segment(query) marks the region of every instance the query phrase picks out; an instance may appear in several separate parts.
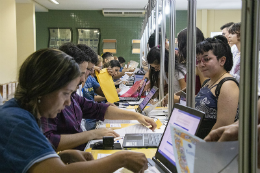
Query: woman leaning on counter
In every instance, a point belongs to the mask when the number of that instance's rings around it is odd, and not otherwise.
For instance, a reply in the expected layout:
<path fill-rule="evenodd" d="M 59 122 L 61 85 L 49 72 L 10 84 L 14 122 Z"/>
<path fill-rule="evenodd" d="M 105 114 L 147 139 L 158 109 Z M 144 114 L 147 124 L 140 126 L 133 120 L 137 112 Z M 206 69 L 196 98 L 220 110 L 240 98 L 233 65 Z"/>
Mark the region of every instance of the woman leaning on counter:
<path fill-rule="evenodd" d="M 144 154 L 140 153 L 125 151 L 118 152 L 102 159 L 93 160 L 92 154 L 75 150 L 64 151 L 61 153 L 67 153 L 70 159 L 65 160 L 61 160 L 41 131 L 41 126 L 39 122 L 40 117 L 53 118 L 66 106 L 71 104 L 70 95 L 74 92 L 79 81 L 80 72 L 77 63 L 68 55 L 58 50 L 52 49 L 43 49 L 34 53 L 27 58 L 21 67 L 18 80 L 19 84 L 14 98 L 6 102 L 0 109 L 0 123 L 1 121 L 0 131 L 2 132 L 0 140 L 0 172 L 31 172 L 29 173 L 39 172 L 58 173 L 75 172 L 79 173 L 84 172 L 113 172 L 119 168 L 124 167 L 132 171 L 137 172 L 142 171 L 147 168 L 147 160 Z"/>

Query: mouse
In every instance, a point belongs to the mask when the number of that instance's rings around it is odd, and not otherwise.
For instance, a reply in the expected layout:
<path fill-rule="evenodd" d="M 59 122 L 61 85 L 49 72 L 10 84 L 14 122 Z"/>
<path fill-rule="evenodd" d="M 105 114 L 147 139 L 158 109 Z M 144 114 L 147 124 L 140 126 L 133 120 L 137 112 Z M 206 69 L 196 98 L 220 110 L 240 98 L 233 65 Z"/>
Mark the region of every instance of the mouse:
<path fill-rule="evenodd" d="M 99 141 L 95 143 L 94 142 L 93 149 L 102 149 L 103 147 L 103 141 Z"/>

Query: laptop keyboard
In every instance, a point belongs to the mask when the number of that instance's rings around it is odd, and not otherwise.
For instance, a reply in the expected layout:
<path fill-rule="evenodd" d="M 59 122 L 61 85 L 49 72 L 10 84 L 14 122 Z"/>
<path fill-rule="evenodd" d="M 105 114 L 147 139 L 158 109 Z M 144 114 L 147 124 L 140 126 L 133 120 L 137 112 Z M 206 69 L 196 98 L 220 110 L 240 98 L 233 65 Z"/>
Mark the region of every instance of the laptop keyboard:
<path fill-rule="evenodd" d="M 144 145 L 147 146 L 159 146 L 159 145 L 162 135 L 161 133 L 147 133 L 149 134 L 144 134 Z"/>

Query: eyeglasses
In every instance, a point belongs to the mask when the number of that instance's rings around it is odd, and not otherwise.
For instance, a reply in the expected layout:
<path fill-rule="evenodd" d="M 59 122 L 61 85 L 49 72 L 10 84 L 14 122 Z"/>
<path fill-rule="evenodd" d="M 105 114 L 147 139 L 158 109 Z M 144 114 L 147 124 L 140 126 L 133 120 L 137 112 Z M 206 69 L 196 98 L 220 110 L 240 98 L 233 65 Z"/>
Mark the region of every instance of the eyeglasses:
<path fill-rule="evenodd" d="M 199 59 L 196 59 L 196 65 L 199 65 L 202 61 L 203 63 L 204 64 L 211 60 L 212 58 L 207 57 L 203 57 Z"/>
<path fill-rule="evenodd" d="M 92 72 L 94 70 L 93 66 L 91 69 L 87 68 L 88 71 Z"/>

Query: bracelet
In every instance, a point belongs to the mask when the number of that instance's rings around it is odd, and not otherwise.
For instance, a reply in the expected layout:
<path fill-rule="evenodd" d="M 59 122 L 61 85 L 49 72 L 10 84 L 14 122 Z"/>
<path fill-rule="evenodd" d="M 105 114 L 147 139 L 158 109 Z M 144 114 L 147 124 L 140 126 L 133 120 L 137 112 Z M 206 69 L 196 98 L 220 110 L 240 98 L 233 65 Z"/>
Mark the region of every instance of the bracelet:
<path fill-rule="evenodd" d="M 61 153 L 61 151 L 58 151 L 57 154 L 59 157 Z"/>

